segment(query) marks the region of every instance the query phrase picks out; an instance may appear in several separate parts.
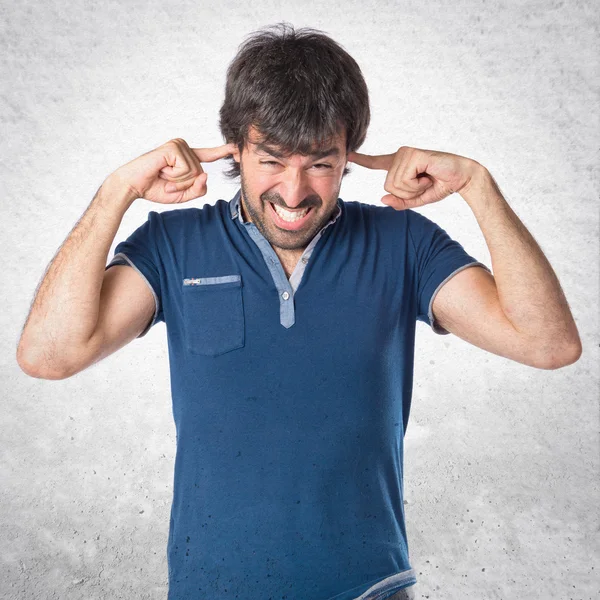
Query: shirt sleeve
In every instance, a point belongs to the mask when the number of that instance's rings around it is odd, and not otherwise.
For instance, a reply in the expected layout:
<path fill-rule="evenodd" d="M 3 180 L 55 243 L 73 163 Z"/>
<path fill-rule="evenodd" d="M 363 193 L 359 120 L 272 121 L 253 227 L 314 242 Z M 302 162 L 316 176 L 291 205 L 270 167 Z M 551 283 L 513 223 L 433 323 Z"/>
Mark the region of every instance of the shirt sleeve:
<path fill-rule="evenodd" d="M 126 240 L 122 241 L 116 246 L 113 258 L 105 268 L 105 270 L 115 265 L 129 265 L 139 273 L 148 286 L 154 298 L 155 310 L 153 318 L 138 336 L 143 338 L 154 324 L 164 320 L 161 298 L 161 285 L 159 252 L 158 252 L 160 229 L 160 214 L 152 210 L 148 215 L 147 221 L 137 228 Z"/>
<path fill-rule="evenodd" d="M 421 214 L 408 209 L 408 231 L 414 253 L 416 280 L 417 308 L 417 319 L 431 326 L 435 334 L 446 335 L 450 333 L 439 325 L 434 319 L 432 309 L 435 297 L 444 284 L 456 274 L 466 268 L 473 266 L 479 266 L 491 273 L 489 268 L 467 253 L 459 242 L 454 240 L 438 225 Z"/>

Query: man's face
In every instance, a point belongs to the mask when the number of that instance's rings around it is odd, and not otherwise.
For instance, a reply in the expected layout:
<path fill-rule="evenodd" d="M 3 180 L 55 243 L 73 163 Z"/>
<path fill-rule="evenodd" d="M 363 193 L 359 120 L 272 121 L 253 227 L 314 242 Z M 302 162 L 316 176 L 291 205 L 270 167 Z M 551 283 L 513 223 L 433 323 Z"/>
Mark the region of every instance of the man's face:
<path fill-rule="evenodd" d="M 260 137 L 255 129 L 251 128 L 247 145 L 241 154 L 234 154 L 235 161 L 240 162 L 241 182 L 241 198 L 245 220 L 251 221 L 272 246 L 287 250 L 303 250 L 331 218 L 335 209 L 344 169 L 346 165 L 345 132 L 333 140 L 324 151 L 310 156 L 294 155 L 285 157 L 278 149 L 260 143 Z M 278 215 L 273 205 L 286 211 Z"/>

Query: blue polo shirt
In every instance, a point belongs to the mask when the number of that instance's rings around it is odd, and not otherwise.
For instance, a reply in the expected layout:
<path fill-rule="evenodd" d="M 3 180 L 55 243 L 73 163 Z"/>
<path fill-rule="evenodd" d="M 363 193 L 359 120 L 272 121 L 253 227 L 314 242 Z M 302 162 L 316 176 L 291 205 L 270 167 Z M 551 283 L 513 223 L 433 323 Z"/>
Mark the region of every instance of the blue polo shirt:
<path fill-rule="evenodd" d="M 416 320 L 424 321 L 438 334 L 448 334 L 433 321 L 432 304 L 436 293 L 451 276 L 470 266 L 487 267 L 468 254 L 437 225 L 416 211 L 339 200 L 331 219 L 307 246 L 289 281 L 273 249 L 253 223 L 242 222 L 238 193 L 230 202 L 219 200 L 213 205 L 149 213 L 147 221 L 117 246 L 109 266 L 126 263 L 138 271 L 147 283 L 155 299 L 155 316 L 139 337 L 160 320 L 166 323 L 174 420 L 177 434 L 173 497 L 167 554 L 170 600 L 196 599 L 381 600 L 417 581 L 409 560 L 403 508 L 403 444 L 411 403 Z"/>

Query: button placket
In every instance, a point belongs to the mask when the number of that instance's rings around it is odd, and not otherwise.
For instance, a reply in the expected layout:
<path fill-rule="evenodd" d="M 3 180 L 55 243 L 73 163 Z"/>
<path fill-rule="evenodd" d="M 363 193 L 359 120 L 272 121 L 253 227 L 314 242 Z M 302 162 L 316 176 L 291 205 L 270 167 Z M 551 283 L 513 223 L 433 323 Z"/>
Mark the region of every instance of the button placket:
<path fill-rule="evenodd" d="M 301 267 L 296 267 L 289 280 L 280 261 L 271 245 L 264 237 L 253 223 L 243 221 L 239 202 L 239 191 L 232 203 L 232 218 L 237 219 L 253 241 L 255 242 L 262 254 L 266 265 L 270 273 L 280 298 L 280 323 L 287 328 L 293 326 L 295 319 L 294 294 L 302 279 L 306 266 L 317 243 L 327 228 L 338 219 L 342 212 L 341 206 L 338 199 L 338 212 L 313 238 L 300 260 Z"/>

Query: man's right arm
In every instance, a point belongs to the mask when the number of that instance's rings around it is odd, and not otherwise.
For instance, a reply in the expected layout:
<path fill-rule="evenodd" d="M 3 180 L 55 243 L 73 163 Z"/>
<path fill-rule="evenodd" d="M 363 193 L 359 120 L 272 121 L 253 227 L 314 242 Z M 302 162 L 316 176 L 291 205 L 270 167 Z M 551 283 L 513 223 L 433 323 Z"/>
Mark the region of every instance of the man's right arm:
<path fill-rule="evenodd" d="M 118 169 L 106 179 L 82 217 L 71 232 L 48 267 L 33 302 L 17 348 L 17 361 L 22 370 L 30 376 L 46 379 L 62 379 L 72 376 L 117 350 L 139 335 L 148 324 L 155 311 L 154 297 L 142 275 L 129 266 L 117 265 L 105 270 L 107 256 L 124 214 L 137 197 L 164 204 L 178 204 L 205 195 L 207 177 L 200 162 L 211 162 L 233 154 L 236 148 L 234 144 L 227 144 L 214 148 L 190 148 L 183 139 L 177 138 L 137 158 Z"/>
<path fill-rule="evenodd" d="M 109 176 L 102 185 L 96 195 L 51 262 L 36 294 L 17 349 L 17 360 L 22 370 L 30 376 L 47 379 L 64 379 L 84 369 L 131 341 L 142 331 L 154 312 L 154 298 L 142 278 L 134 269 L 116 266 L 105 271 L 107 256 L 124 214 L 137 197 L 135 191 L 113 176 Z"/>

